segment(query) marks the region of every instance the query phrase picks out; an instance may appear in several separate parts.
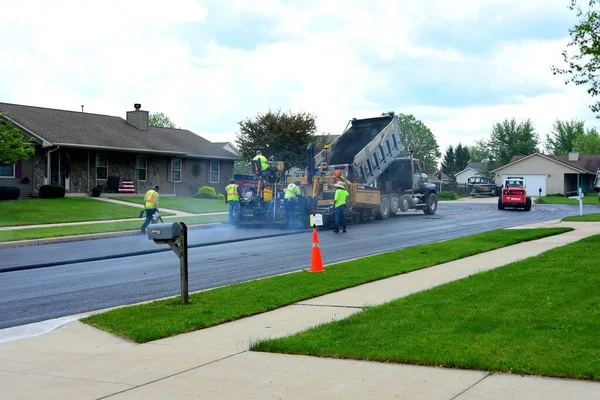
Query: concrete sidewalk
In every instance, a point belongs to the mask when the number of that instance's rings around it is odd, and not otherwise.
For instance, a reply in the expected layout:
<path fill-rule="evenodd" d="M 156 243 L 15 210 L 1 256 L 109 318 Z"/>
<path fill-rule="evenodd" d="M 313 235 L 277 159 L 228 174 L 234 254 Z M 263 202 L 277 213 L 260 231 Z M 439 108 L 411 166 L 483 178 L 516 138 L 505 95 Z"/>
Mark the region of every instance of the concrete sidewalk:
<path fill-rule="evenodd" d="M 134 207 L 140 209 L 144 209 L 144 205 L 136 203 L 118 200 L 109 198 L 91 197 L 92 199 L 111 203 L 129 206 Z M 205 213 L 200 214 L 196 214 L 185 212 L 184 211 L 171 209 L 160 207 L 160 211 L 175 214 L 171 216 L 182 217 L 186 217 L 200 215 L 205 215 Z M 206 215 L 210 215 L 214 215 L 214 213 L 207 213 Z M 225 213 L 227 212 L 222 212 Z"/>
<path fill-rule="evenodd" d="M 345 318 L 361 311 L 364 306 L 376 305 L 483 271 L 499 267 L 596 234 L 600 234 L 600 223 L 555 223 L 551 226 L 573 226 L 576 231 L 504 248 L 300 302 L 274 311 L 186 334 L 138 345 L 77 322 L 71 322 L 48 334 L 0 343 L 0 397 L 10 399 L 96 399 L 100 398 L 129 399 L 199 398 L 206 399 L 388 399 L 600 399 L 600 383 L 594 382 L 489 373 L 485 371 L 475 371 L 249 352 L 249 344 L 262 338 L 274 338 L 296 333 L 316 325 Z M 11 334 L 19 335 L 16 327 Z"/>

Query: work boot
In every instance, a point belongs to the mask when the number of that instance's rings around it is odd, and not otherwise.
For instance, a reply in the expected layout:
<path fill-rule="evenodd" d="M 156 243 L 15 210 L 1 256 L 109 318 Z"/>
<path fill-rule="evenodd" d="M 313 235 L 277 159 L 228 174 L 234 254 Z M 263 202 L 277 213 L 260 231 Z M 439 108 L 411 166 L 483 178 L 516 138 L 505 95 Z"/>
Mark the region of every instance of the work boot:
<path fill-rule="evenodd" d="M 339 233 L 339 228 L 338 227 L 334 227 L 336 228 L 332 231 L 335 233 Z"/>
<path fill-rule="evenodd" d="M 343 227 L 343 231 L 341 232 L 346 233 L 347 232 L 346 227 Z"/>

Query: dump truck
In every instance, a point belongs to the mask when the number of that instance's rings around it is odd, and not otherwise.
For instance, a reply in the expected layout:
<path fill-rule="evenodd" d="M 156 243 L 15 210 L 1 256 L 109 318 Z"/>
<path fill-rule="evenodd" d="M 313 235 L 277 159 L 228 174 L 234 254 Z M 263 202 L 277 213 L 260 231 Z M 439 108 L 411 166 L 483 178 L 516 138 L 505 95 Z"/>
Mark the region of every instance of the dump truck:
<path fill-rule="evenodd" d="M 428 215 L 436 214 L 438 201 L 436 186 L 428 181 L 428 177 L 424 172 L 419 160 L 412 157 L 401 156 L 405 148 L 401 140 L 400 129 L 397 119 L 391 116 L 383 116 L 378 118 L 356 119 L 349 121 L 343 134 L 317 154 L 312 144 L 307 147 L 307 180 L 306 195 L 312 198 L 312 214 L 323 214 L 323 226 L 331 226 L 334 222 L 334 205 L 335 183 L 343 182 L 350 194 L 347 200 L 347 222 L 358 223 L 376 219 L 386 219 L 393 215 L 413 209 L 421 210 Z"/>

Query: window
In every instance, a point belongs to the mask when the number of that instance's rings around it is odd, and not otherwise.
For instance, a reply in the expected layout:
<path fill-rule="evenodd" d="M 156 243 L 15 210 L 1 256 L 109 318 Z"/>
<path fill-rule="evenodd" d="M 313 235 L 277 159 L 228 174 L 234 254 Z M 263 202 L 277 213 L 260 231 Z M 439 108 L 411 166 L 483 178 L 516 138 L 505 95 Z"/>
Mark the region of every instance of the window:
<path fill-rule="evenodd" d="M 181 158 L 174 158 L 172 164 L 172 181 L 177 182 L 181 182 L 181 170 L 182 162 Z"/>
<path fill-rule="evenodd" d="M 0 165 L 0 177 L 3 178 L 14 178 L 15 176 L 15 165 Z"/>
<path fill-rule="evenodd" d="M 105 154 L 97 154 L 96 159 L 96 179 L 99 179 L 104 180 L 108 178 L 108 164 L 107 155 Z"/>
<path fill-rule="evenodd" d="M 147 179 L 147 157 L 145 156 L 139 156 L 138 159 L 137 163 L 138 177 L 138 181 L 146 181 Z"/>
<path fill-rule="evenodd" d="M 219 183 L 219 170 L 220 164 L 219 166 L 219 161 L 213 160 L 211 160 L 210 165 L 210 183 Z"/>

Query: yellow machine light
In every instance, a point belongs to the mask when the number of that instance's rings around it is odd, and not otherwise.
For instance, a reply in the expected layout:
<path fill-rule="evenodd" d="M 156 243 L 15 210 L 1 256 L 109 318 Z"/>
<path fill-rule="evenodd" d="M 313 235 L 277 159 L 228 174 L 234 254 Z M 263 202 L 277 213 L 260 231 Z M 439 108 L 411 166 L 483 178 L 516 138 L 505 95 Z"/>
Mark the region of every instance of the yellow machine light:
<path fill-rule="evenodd" d="M 324 149 L 328 149 L 329 147 L 329 145 L 328 144 L 324 144 L 323 147 Z"/>

